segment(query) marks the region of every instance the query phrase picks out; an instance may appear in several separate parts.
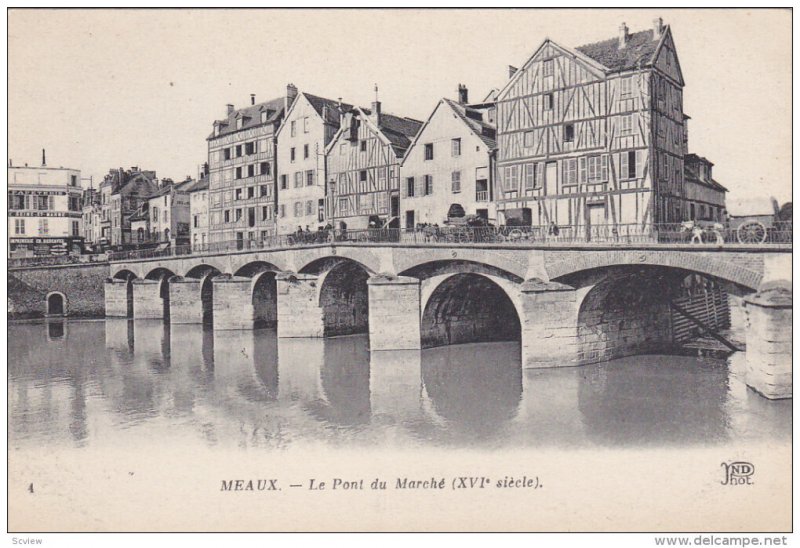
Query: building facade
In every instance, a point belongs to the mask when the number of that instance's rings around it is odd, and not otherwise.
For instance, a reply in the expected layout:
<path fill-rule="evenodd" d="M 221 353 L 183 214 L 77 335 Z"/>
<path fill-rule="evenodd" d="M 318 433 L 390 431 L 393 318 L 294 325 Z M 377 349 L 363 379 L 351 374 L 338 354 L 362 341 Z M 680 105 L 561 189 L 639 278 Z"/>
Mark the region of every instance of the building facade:
<path fill-rule="evenodd" d="M 209 240 L 209 210 L 208 206 L 209 202 L 209 183 L 208 176 L 204 175 L 188 192 L 189 193 L 190 211 L 190 239 L 194 249 L 204 249 Z"/>
<path fill-rule="evenodd" d="M 571 49 L 547 39 L 499 93 L 497 98 L 498 154 L 498 216 L 508 222 L 512 217 L 527 225 L 544 227 L 554 224 L 565 230 L 592 237 L 592 226 L 645 227 L 661 222 L 678 222 L 685 218 L 683 147 L 683 91 L 684 83 L 670 29 L 658 18 L 651 29 L 631 34 L 623 23 L 616 38 Z"/>
<path fill-rule="evenodd" d="M 447 222 L 450 211 L 457 211 L 481 217 L 490 222 L 496 223 L 496 211 L 492 189 L 496 130 L 489 122 L 488 110 L 494 107 L 477 108 L 467 105 L 467 89 L 459 86 L 459 102 L 442 98 L 418 133 L 404 157 L 401 167 L 401 228 L 414 228 L 420 224 L 441 224 Z"/>
<path fill-rule="evenodd" d="M 251 106 L 237 110 L 232 105 L 228 105 L 225 119 L 214 121 L 213 133 L 208 137 L 209 193 L 209 241 L 214 242 L 264 239 L 276 233 L 275 213 L 276 207 L 276 190 L 275 186 L 276 164 L 275 160 L 276 146 L 275 135 L 287 110 L 297 96 L 297 88 L 290 84 L 284 97 L 256 104 L 255 96 L 251 96 Z"/>
<path fill-rule="evenodd" d="M 723 222 L 727 219 L 726 198 L 727 189 L 722 185 L 712 178 L 713 163 L 703 157 L 693 154 L 687 154 L 684 158 L 685 198 L 688 209 L 687 219 Z"/>
<path fill-rule="evenodd" d="M 84 239 L 81 178 L 79 170 L 66 168 L 53 168 L 43 165 L 39 167 L 8 167 L 8 257 L 17 257 L 60 255 L 73 252 L 81 253 Z"/>
<path fill-rule="evenodd" d="M 343 113 L 352 110 L 351 106 L 303 92 L 296 97 L 276 135 L 277 142 L 278 190 L 277 229 L 279 234 L 288 234 L 296 231 L 298 227 L 316 229 L 325 222 L 325 197 L 326 175 L 325 149 L 338 131 Z"/>
<path fill-rule="evenodd" d="M 169 180 L 162 181 L 161 188 L 148 197 L 148 209 L 150 240 L 155 243 L 167 243 L 173 246 L 190 244 L 190 191 L 198 182 L 188 177 L 184 182 L 174 183 Z"/>
<path fill-rule="evenodd" d="M 100 186 L 100 206 L 102 217 L 100 221 L 101 231 L 101 244 L 119 248 L 135 243 L 136 238 L 131 235 L 130 218 L 151 195 L 159 189 L 155 171 L 143 170 L 133 166 L 129 171 L 122 168 L 109 170 Z"/>
<path fill-rule="evenodd" d="M 369 227 L 371 222 L 378 220 L 383 223 L 399 220 L 400 210 L 400 163 L 415 136 L 421 127 L 422 122 L 381 112 L 381 103 L 376 101 L 371 109 L 355 108 L 344 115 L 343 123 L 326 150 L 328 188 L 327 221 L 334 223 L 343 222 L 351 229 L 361 229 Z"/>

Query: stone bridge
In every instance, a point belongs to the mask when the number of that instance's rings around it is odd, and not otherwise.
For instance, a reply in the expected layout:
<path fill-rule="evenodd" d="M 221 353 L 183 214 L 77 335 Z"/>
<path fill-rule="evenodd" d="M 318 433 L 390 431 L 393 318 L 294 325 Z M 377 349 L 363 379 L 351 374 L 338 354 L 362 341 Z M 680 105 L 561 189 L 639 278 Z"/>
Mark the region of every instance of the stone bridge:
<path fill-rule="evenodd" d="M 325 244 L 268 250 L 116 261 L 110 264 L 110 276 L 105 285 L 106 315 L 140 318 L 167 318 L 173 323 L 212 323 L 215 329 L 250 329 L 259 325 L 276 325 L 279 337 L 322 337 L 368 332 L 371 351 L 427 348 L 440 345 L 519 339 L 524 368 L 577 365 L 637 354 L 663 351 L 673 343 L 669 303 L 689 275 L 699 275 L 722 286 L 730 296 L 732 320 L 748 333 L 748 349 L 755 348 L 751 386 L 770 398 L 791 396 L 791 307 L 791 246 L 714 246 L 675 244 L 538 246 L 486 244 L 444 244 L 428 245 L 351 243 Z"/>

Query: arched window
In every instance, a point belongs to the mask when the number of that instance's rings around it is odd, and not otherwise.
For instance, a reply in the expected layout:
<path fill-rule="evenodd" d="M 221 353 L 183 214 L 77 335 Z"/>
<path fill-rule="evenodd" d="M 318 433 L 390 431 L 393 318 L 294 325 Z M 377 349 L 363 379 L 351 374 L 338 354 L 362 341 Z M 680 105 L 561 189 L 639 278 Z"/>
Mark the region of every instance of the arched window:
<path fill-rule="evenodd" d="M 47 296 L 47 315 L 65 315 L 65 302 L 64 295 L 55 291 Z"/>
<path fill-rule="evenodd" d="M 167 241 L 169 241 L 170 237 L 170 232 L 169 228 L 168 228 L 164 230 L 164 239 Z"/>
<path fill-rule="evenodd" d="M 144 240 L 144 228 L 140 227 L 137 231 L 137 237 L 139 242 L 143 242 Z"/>

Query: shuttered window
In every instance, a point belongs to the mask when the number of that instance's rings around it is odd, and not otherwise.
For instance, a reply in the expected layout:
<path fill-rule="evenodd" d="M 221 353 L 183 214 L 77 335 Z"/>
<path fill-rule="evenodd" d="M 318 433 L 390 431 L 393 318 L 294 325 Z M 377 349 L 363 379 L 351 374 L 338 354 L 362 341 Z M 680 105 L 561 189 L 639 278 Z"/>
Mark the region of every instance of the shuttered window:
<path fill-rule="evenodd" d="M 563 185 L 570 185 L 577 184 L 577 160 L 573 158 L 574 159 L 566 159 L 562 162 L 563 180 Z"/>
<path fill-rule="evenodd" d="M 527 163 L 523 166 L 525 170 L 524 177 L 525 190 L 532 190 L 535 188 L 536 170 L 536 164 L 532 163 Z"/>

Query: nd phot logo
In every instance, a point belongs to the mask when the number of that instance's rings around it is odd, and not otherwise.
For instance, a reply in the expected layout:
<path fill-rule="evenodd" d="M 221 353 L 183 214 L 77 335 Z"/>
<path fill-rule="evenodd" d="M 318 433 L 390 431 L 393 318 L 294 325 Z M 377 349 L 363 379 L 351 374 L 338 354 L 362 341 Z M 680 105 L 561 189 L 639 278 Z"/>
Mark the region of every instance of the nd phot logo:
<path fill-rule="evenodd" d="M 751 463 L 743 461 L 736 461 L 727 463 L 723 462 L 721 465 L 724 471 L 724 478 L 721 482 L 722 485 L 753 485 L 752 479 L 755 469 L 754 465 Z"/>

